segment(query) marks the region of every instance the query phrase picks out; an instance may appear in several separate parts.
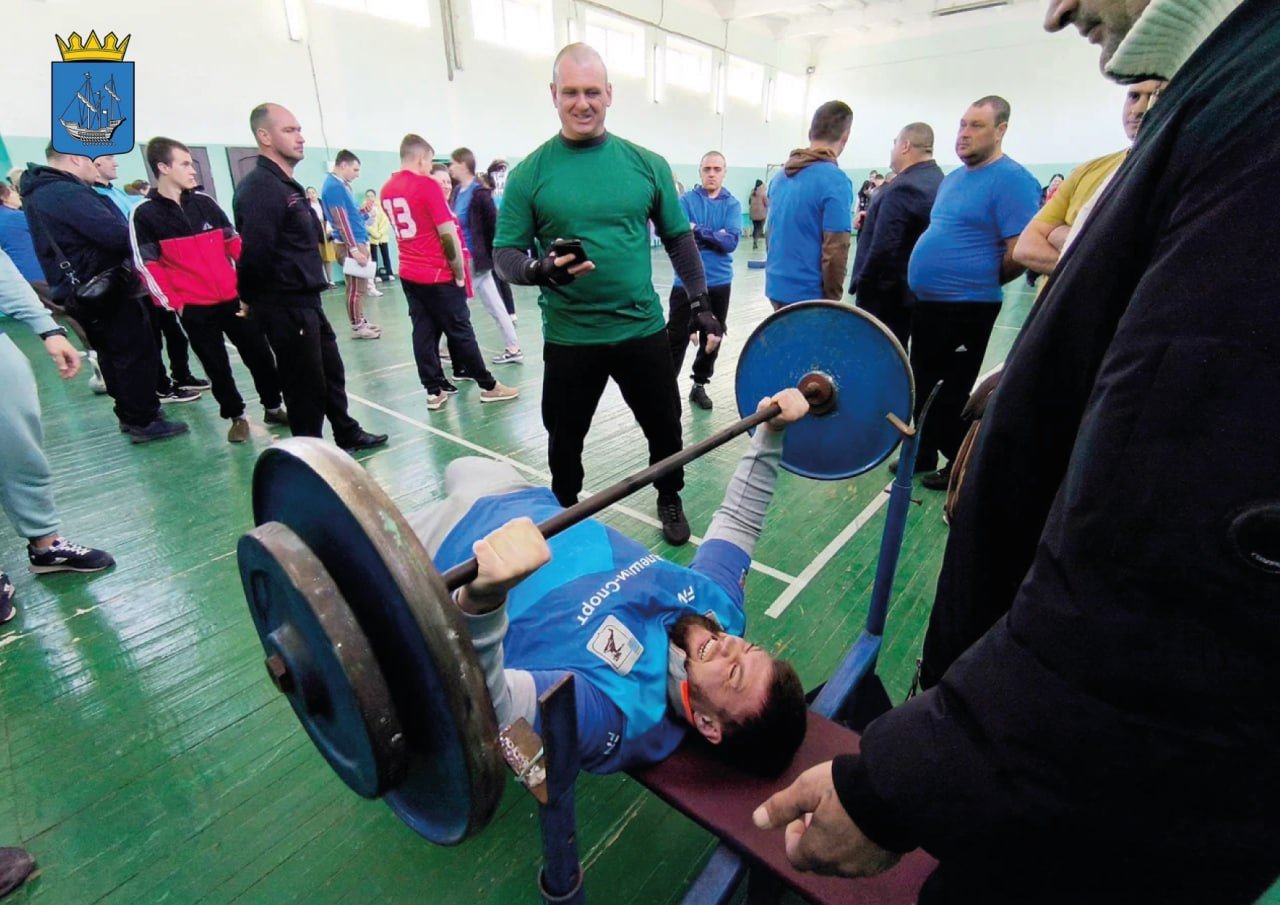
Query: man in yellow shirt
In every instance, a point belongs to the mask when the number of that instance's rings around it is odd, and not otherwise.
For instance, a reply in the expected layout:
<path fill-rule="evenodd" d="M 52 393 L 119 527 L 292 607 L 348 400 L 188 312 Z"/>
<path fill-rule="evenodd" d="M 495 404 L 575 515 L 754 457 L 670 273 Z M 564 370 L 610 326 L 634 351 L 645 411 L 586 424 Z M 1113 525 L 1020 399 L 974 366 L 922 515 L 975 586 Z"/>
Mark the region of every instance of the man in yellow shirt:
<path fill-rule="evenodd" d="M 1031 221 L 1019 238 L 1013 253 L 1014 260 L 1035 273 L 1048 274 L 1054 270 L 1076 224 L 1082 220 L 1081 213 L 1106 184 L 1128 155 L 1129 149 L 1125 149 L 1092 160 L 1076 168 Z M 1144 117 L 1166 82 L 1161 80 L 1148 80 L 1129 85 L 1123 107 L 1124 131 L 1132 144 Z"/>

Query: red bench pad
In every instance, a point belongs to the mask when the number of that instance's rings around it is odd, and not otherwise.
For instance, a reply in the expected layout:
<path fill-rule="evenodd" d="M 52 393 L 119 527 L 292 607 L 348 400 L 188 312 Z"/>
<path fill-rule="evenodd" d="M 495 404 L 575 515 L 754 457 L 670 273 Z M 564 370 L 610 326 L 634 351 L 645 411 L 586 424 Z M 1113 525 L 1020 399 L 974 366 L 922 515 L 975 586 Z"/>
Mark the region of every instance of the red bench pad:
<path fill-rule="evenodd" d="M 785 858 L 782 831 L 759 831 L 750 818 L 755 808 L 775 792 L 787 786 L 807 768 L 844 753 L 856 753 L 859 749 L 859 735 L 810 711 L 806 739 L 789 769 L 778 779 L 766 780 L 734 769 L 709 751 L 700 741 L 688 740 L 666 761 L 631 773 L 634 778 L 663 800 L 717 836 L 754 865 L 763 865 L 801 896 L 814 903 L 855 903 L 859 905 L 913 905 L 924 880 L 937 864 L 933 858 L 919 850 L 905 855 L 895 868 L 875 878 L 853 880 L 796 872 Z"/>

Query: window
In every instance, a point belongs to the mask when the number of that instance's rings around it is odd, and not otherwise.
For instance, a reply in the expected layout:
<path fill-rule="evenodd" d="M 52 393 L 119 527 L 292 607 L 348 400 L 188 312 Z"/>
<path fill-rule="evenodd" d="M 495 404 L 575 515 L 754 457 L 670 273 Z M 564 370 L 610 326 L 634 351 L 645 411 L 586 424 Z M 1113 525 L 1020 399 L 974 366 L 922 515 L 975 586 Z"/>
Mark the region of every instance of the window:
<path fill-rule="evenodd" d="M 428 0 L 318 0 L 324 5 L 362 12 L 375 16 L 415 26 L 426 27 L 430 25 Z"/>
<path fill-rule="evenodd" d="M 778 72 L 775 77 L 773 89 L 773 99 L 772 114 L 777 115 L 803 117 L 805 101 L 806 87 L 804 78 L 787 73 Z"/>
<path fill-rule="evenodd" d="M 547 53 L 553 50 L 554 41 L 552 21 L 549 5 L 541 0 L 473 0 L 472 7 L 474 35 L 477 39 L 518 49 Z"/>
<path fill-rule="evenodd" d="M 693 42 L 673 37 L 667 37 L 664 53 L 664 82 L 666 86 L 705 95 L 711 88 L 712 57 L 710 48 Z"/>
<path fill-rule="evenodd" d="M 730 55 L 727 66 L 726 86 L 729 97 L 755 104 L 761 103 L 764 84 L 764 71 L 762 66 Z"/>
<path fill-rule="evenodd" d="M 584 41 L 596 49 L 604 59 L 611 75 L 619 74 L 635 77 L 644 77 L 646 69 L 644 28 L 621 18 L 588 9 L 586 13 Z"/>

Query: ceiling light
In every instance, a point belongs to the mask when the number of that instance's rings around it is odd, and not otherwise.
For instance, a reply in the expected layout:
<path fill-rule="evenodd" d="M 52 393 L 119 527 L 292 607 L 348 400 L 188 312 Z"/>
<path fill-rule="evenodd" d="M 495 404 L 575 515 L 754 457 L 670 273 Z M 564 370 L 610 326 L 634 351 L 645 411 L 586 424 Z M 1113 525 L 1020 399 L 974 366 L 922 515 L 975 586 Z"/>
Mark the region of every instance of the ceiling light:
<path fill-rule="evenodd" d="M 973 0 L 973 2 L 962 3 L 936 7 L 930 14 L 934 17 L 940 17 L 1010 5 L 1010 0 Z"/>

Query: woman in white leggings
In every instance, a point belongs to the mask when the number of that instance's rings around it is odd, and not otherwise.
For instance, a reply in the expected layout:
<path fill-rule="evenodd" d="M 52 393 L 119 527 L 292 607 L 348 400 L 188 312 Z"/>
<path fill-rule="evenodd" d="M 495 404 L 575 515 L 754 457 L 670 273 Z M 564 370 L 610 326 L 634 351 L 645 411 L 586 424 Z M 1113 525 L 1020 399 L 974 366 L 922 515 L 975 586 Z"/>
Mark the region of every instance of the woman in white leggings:
<path fill-rule="evenodd" d="M 449 170 L 454 186 L 450 202 L 463 228 L 465 243 L 471 253 L 474 271 L 474 291 L 501 331 L 505 347 L 503 353 L 493 358 L 495 364 L 522 362 L 523 357 L 515 327 L 499 292 L 493 271 L 492 254 L 497 212 L 490 189 L 476 178 L 474 154 L 468 148 L 458 148 L 452 153 Z"/>

